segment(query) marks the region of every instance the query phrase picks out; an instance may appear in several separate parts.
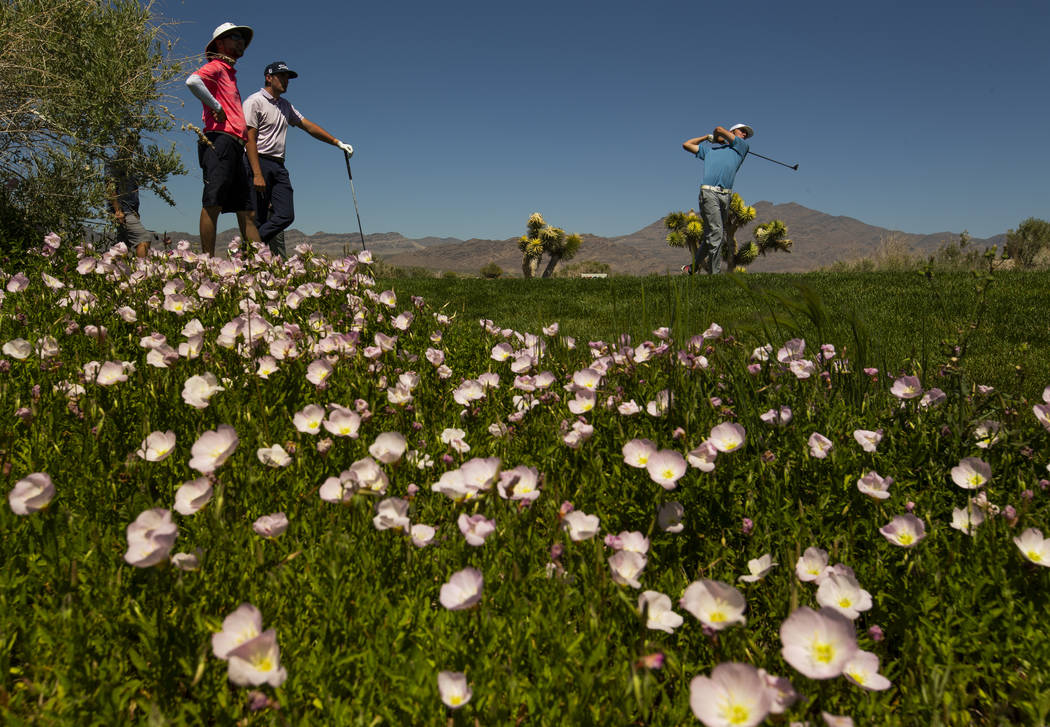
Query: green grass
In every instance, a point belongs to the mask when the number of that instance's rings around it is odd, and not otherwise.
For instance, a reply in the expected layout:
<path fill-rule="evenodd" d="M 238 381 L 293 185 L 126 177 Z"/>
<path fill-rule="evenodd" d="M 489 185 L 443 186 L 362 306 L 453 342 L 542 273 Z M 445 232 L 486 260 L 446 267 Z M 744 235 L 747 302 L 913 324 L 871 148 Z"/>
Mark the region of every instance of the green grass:
<path fill-rule="evenodd" d="M 934 372 L 949 359 L 951 345 L 969 339 L 964 365 L 971 382 L 1022 391 L 1030 397 L 1042 389 L 1050 355 L 1050 319 L 1046 311 L 1046 297 L 1050 287 L 1050 272 L 996 272 L 990 283 L 969 273 L 936 273 L 929 279 L 918 272 L 763 274 L 715 277 L 653 276 L 640 278 L 503 280 L 469 279 L 400 279 L 381 282 L 403 295 L 416 294 L 468 320 L 490 319 L 502 327 L 531 331 L 558 320 L 562 333 L 581 340 L 612 340 L 628 332 L 636 342 L 652 338 L 653 329 L 670 325 L 678 336 L 696 334 L 715 322 L 746 340 L 766 342 L 767 335 L 784 339 L 799 335 L 812 344 L 833 343 L 849 357 L 856 347 L 851 321 L 861 322 L 871 343 L 871 364 L 889 372 L 926 370 Z M 811 318 L 793 307 L 806 304 L 801 289 L 809 289 L 824 310 L 827 324 L 819 333 Z M 977 287 L 987 287 L 983 297 Z"/>

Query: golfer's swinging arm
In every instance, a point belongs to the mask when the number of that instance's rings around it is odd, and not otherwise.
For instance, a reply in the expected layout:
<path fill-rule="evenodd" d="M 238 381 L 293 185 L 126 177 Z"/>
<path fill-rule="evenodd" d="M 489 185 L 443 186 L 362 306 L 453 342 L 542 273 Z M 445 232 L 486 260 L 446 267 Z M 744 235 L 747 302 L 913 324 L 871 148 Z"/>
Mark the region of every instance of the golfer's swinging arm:
<path fill-rule="evenodd" d="M 359 231 L 362 252 L 366 249 L 362 226 L 359 213 L 356 197 L 356 193 L 354 188 L 350 163 L 350 155 L 344 151 L 345 162 L 352 194 Z"/>

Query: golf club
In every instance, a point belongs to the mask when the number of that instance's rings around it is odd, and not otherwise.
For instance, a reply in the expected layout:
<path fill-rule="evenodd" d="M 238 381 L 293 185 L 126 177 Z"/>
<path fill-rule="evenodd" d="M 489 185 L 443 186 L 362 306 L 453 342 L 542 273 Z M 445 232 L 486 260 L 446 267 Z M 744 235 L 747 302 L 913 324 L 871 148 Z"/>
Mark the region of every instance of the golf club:
<path fill-rule="evenodd" d="M 344 151 L 344 155 L 346 163 L 346 167 L 352 193 L 359 230 L 362 251 L 366 250 L 364 237 L 356 198 L 356 194 L 353 183 L 350 162 L 350 154 Z"/>
<path fill-rule="evenodd" d="M 793 170 L 797 171 L 799 166 L 797 163 L 794 165 L 790 165 L 760 154 L 756 153 L 752 151 L 748 151 L 749 154 L 786 167 Z"/>

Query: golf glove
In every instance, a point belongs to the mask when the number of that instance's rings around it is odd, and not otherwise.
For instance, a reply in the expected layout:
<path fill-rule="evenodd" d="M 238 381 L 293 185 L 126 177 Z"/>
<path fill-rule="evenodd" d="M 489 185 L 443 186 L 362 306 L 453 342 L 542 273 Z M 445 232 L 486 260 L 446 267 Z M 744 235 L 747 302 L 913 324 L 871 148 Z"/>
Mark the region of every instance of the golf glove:
<path fill-rule="evenodd" d="M 345 152 L 348 157 L 352 157 L 354 151 L 352 146 L 337 139 L 335 145 L 343 151 Z"/>

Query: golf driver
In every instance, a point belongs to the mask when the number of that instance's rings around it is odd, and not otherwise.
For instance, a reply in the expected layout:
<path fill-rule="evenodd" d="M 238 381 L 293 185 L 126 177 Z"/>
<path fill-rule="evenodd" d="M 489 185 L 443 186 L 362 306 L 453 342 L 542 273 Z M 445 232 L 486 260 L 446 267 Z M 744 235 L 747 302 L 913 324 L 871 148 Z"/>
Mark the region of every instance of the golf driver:
<path fill-rule="evenodd" d="M 354 188 L 350 164 L 350 154 L 344 151 L 344 154 L 349 181 L 352 193 L 359 230 L 362 251 L 366 250 L 364 237 L 356 197 L 356 193 Z"/>

